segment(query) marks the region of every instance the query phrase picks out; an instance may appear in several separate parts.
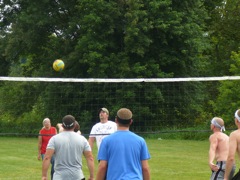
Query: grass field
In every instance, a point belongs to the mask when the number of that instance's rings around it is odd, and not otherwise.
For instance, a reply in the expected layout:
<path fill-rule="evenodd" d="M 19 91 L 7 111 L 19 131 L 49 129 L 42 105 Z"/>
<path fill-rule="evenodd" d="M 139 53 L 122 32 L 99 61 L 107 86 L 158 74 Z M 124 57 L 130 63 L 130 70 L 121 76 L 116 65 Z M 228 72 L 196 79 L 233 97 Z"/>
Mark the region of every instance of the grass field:
<path fill-rule="evenodd" d="M 204 180 L 209 179 L 210 173 L 208 165 L 208 152 L 209 144 L 208 140 L 201 141 L 181 140 L 172 140 L 146 139 L 149 149 L 151 155 L 151 159 L 149 161 L 151 172 L 151 180 L 168 180 L 170 179 L 175 180 Z M 41 161 L 37 161 L 37 138 L 30 138 L 4 137 L 0 137 L 0 180 L 37 180 L 41 179 Z M 88 173 L 85 161 L 84 162 L 85 165 L 84 170 L 85 176 L 88 177 Z M 95 168 L 97 171 L 97 161 L 95 161 Z M 96 154 L 96 147 L 93 152 Z"/>

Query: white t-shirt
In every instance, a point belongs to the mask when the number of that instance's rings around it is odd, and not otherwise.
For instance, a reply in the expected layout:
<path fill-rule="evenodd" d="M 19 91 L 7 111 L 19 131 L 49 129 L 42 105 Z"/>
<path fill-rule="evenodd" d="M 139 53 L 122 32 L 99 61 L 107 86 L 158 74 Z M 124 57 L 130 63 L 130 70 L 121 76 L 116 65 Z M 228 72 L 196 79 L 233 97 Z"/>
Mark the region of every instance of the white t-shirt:
<path fill-rule="evenodd" d="M 92 127 L 92 129 L 90 133 L 90 137 L 94 137 L 96 138 L 97 148 L 99 149 L 101 143 L 103 138 L 109 135 L 110 134 L 115 133 L 113 132 L 117 131 L 117 124 L 114 122 L 109 120 L 105 123 L 100 122 L 96 124 Z M 103 134 L 101 135 L 96 135 L 98 134 Z"/>

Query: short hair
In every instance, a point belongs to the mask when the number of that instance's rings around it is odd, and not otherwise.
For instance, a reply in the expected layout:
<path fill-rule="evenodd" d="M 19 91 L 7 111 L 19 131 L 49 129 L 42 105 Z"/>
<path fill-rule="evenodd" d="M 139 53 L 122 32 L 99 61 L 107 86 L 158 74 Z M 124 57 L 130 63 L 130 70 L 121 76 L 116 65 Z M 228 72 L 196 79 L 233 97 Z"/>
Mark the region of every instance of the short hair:
<path fill-rule="evenodd" d="M 51 123 L 51 120 L 48 118 L 44 118 L 42 124 L 43 122 L 43 126 L 45 122 L 48 121 Z"/>
<path fill-rule="evenodd" d="M 78 122 L 76 121 L 75 120 L 75 125 L 74 132 L 78 132 L 80 130 L 80 126 Z"/>
<path fill-rule="evenodd" d="M 221 126 L 224 126 L 224 122 L 223 119 L 216 117 L 215 119 L 217 123 Z"/>

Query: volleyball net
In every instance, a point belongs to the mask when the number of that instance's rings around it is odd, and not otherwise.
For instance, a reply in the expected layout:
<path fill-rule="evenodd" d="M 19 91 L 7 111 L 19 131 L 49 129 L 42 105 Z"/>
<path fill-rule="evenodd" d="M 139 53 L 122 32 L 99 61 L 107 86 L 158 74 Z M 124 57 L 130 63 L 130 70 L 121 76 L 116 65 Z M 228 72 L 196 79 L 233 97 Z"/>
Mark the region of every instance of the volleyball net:
<path fill-rule="evenodd" d="M 94 79 L 60 78 L 0 77 L 0 133 L 4 134 L 13 133 L 37 133 L 42 126 L 42 120 L 47 117 L 50 118 L 53 126 L 61 122 L 62 117 L 68 114 L 73 115 L 80 124 L 82 133 L 89 134 L 92 127 L 95 123 L 99 122 L 98 110 L 103 107 L 109 109 L 109 119 L 114 121 L 118 109 L 125 107 L 130 109 L 133 113 L 133 124 L 130 130 L 141 133 L 154 133 L 165 132 L 169 130 L 185 131 L 182 129 L 200 127 L 204 130 L 209 128 L 209 122 L 216 110 L 212 104 L 219 96 L 219 88 L 222 87 L 222 82 L 230 82 L 239 83 L 240 76 L 227 76 L 225 77 L 207 77 L 185 78 L 160 78 L 114 79 Z"/>

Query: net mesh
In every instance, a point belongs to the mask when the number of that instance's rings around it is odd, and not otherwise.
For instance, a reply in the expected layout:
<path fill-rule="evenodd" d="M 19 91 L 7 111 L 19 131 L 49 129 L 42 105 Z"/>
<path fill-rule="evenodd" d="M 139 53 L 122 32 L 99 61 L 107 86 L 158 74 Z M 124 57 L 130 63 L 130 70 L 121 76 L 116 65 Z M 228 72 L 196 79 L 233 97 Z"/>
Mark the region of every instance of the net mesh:
<path fill-rule="evenodd" d="M 99 108 L 106 107 L 110 113 L 110 119 L 114 121 L 115 116 L 118 109 L 124 107 L 131 109 L 133 113 L 133 118 L 134 122 L 130 129 L 136 132 L 147 133 L 154 133 L 171 129 L 180 129 L 188 127 L 194 127 L 197 125 L 206 125 L 209 120 L 203 114 L 203 112 L 211 114 L 211 108 L 209 105 L 209 100 L 215 99 L 217 95 L 216 90 L 219 85 L 220 81 L 238 80 L 240 77 L 233 77 L 185 78 L 144 79 L 82 79 L 60 78 L 34 78 L 12 77 L 0 77 L 0 118 L 1 124 L 0 129 L 1 133 L 21 133 L 25 132 L 29 133 L 38 132 L 42 121 L 46 117 L 50 118 L 53 126 L 60 122 L 63 116 L 70 114 L 75 116 L 81 127 L 81 131 L 85 134 L 90 133 L 91 127 L 97 122 L 99 122 L 98 113 Z"/>

